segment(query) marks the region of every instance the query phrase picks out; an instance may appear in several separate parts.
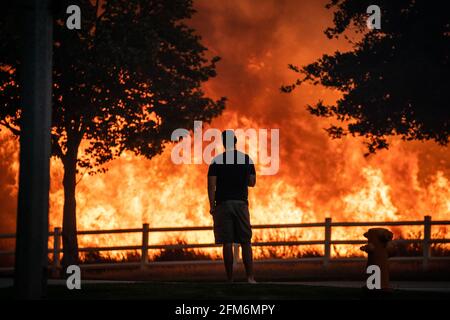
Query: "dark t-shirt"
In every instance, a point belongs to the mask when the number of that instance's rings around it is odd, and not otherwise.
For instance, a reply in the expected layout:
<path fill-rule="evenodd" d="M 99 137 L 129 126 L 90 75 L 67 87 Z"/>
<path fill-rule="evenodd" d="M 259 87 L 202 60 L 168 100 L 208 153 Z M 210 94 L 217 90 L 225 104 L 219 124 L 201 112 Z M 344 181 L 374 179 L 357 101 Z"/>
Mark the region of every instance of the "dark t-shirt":
<path fill-rule="evenodd" d="M 217 204 L 226 200 L 240 200 L 248 202 L 248 187 L 249 175 L 256 175 L 254 163 L 247 154 L 235 150 L 233 151 L 228 151 L 219 155 L 214 158 L 209 167 L 208 176 L 216 176 L 217 180 L 215 198 Z"/>

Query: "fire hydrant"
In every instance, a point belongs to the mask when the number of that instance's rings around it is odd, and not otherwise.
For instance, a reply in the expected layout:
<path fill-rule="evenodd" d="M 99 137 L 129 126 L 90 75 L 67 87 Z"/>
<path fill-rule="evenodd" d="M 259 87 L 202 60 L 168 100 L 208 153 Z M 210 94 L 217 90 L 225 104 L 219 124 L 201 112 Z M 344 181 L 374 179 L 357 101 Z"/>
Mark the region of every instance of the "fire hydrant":
<path fill-rule="evenodd" d="M 389 290 L 389 269 L 388 260 L 390 253 L 390 248 L 389 243 L 393 237 L 393 233 L 387 229 L 381 228 L 370 228 L 364 235 L 368 240 L 368 244 L 361 247 L 360 249 L 368 254 L 367 266 L 365 267 L 367 268 L 372 265 L 377 265 L 380 269 L 380 275 L 381 289 L 385 290 Z"/>

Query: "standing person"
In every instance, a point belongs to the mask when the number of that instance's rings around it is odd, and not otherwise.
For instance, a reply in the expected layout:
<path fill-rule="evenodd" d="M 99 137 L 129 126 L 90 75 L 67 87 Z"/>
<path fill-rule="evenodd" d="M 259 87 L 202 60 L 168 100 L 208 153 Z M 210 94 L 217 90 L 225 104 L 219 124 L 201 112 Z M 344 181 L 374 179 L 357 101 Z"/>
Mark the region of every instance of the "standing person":
<path fill-rule="evenodd" d="M 255 283 L 253 271 L 253 263 L 251 241 L 252 234 L 248 206 L 248 187 L 254 187 L 256 183 L 256 174 L 253 162 L 248 155 L 236 150 L 236 146 L 237 140 L 232 130 L 226 130 L 222 132 L 222 140 L 225 148 L 225 152 L 215 157 L 209 166 L 208 175 L 208 194 L 210 205 L 210 212 L 213 217 L 214 225 L 215 244 L 223 244 L 223 258 L 228 281 L 233 282 L 233 243 L 240 243 L 242 250 L 242 255 L 247 277 L 248 283 Z"/>

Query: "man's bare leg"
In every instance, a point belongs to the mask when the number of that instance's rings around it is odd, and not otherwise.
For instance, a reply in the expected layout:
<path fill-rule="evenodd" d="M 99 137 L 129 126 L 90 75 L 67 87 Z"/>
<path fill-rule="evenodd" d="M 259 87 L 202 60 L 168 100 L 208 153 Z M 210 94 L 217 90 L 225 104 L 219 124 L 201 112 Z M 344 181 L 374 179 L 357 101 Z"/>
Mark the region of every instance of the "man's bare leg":
<path fill-rule="evenodd" d="M 255 278 L 254 280 L 253 267 L 252 248 L 251 243 L 247 243 L 245 244 L 241 244 L 242 252 L 242 257 L 246 272 L 247 277 L 247 281 L 250 283 L 256 283 Z"/>
<path fill-rule="evenodd" d="M 231 243 L 225 243 L 227 244 L 223 244 L 223 254 L 224 264 L 227 276 L 227 278 L 229 282 L 233 282 L 233 248 Z"/>

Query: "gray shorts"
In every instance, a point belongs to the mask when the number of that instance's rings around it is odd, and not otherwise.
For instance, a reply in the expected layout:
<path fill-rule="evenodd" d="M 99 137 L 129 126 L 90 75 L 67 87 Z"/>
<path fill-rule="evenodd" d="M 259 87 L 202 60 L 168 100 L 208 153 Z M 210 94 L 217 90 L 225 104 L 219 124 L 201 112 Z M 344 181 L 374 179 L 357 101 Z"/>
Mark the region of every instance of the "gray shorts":
<path fill-rule="evenodd" d="M 251 241 L 252 233 L 249 214 L 248 205 L 245 201 L 235 200 L 229 200 L 222 202 L 217 206 L 213 216 L 214 224 L 214 230 L 215 242 L 216 244 L 235 243 L 250 243 Z"/>

